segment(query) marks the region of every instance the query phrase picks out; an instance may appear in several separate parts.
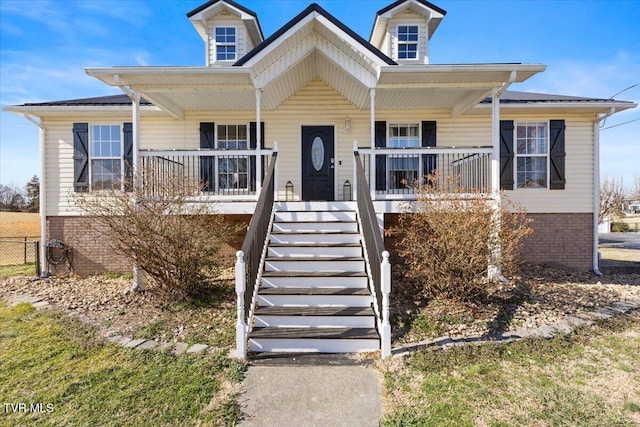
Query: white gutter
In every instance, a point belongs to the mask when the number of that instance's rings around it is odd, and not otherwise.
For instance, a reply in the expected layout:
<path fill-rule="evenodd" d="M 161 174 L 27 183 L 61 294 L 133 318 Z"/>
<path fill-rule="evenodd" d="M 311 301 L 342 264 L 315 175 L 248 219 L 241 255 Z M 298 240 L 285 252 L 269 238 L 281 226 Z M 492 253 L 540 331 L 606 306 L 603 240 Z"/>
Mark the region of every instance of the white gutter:
<path fill-rule="evenodd" d="M 44 275 L 47 266 L 46 261 L 46 226 L 46 168 L 45 157 L 46 151 L 45 147 L 46 135 L 46 129 L 42 122 L 42 119 L 38 120 L 25 111 L 24 116 L 25 118 L 39 127 L 39 149 L 40 171 L 39 205 L 40 221 L 40 257 L 41 275 Z"/>
<path fill-rule="evenodd" d="M 599 244 L 598 228 L 599 222 L 600 200 L 600 196 L 599 192 L 600 188 L 600 179 L 599 175 L 600 167 L 600 122 L 604 120 L 615 113 L 616 110 L 613 106 L 608 113 L 600 115 L 594 121 L 593 129 L 594 135 L 594 184 L 593 188 L 594 192 L 593 197 L 593 241 L 592 260 L 593 270 L 596 275 L 601 276 L 602 274 L 599 268 L 599 254 L 598 250 Z"/>

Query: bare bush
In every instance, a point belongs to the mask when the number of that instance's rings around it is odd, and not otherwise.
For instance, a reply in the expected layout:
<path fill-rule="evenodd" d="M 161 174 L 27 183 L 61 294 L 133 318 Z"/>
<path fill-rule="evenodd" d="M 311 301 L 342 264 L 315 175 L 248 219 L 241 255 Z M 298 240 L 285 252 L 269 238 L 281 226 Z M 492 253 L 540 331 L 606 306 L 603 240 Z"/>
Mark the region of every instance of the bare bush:
<path fill-rule="evenodd" d="M 87 228 L 116 253 L 124 256 L 136 264 L 159 286 L 185 296 L 197 294 L 209 284 L 209 279 L 217 270 L 220 264 L 218 254 L 221 245 L 229 239 L 233 230 L 226 224 L 222 215 L 212 214 L 210 203 L 198 202 L 195 196 L 200 194 L 200 184 L 178 173 L 167 175 L 167 171 L 162 171 L 162 175 L 156 174 L 152 167 L 142 171 L 141 177 L 163 177 L 153 181 L 153 186 L 143 186 L 124 185 L 133 191 L 106 190 L 80 194 L 76 197 L 77 204 L 87 219 Z"/>
<path fill-rule="evenodd" d="M 530 225 L 531 219 L 527 218 L 524 209 L 509 202 L 503 202 L 502 206 L 497 208 L 490 198 L 475 191 L 464 189 L 456 179 L 440 180 L 437 173 L 429 175 L 421 187 L 416 187 L 417 201 L 407 205 L 404 212 L 400 215 L 398 227 L 394 230 L 398 235 L 398 250 L 415 282 L 425 296 L 445 298 L 461 301 L 466 301 L 484 296 L 491 285 L 488 279 L 488 268 L 491 263 L 500 265 L 505 274 L 514 274 L 519 266 L 519 256 L 524 238 L 532 233 Z M 494 250 L 498 247 L 502 248 L 498 253 Z"/>
<path fill-rule="evenodd" d="M 599 223 L 616 216 L 621 216 L 623 213 L 623 202 L 625 198 L 624 188 L 622 178 L 617 179 L 614 177 L 605 176 L 600 183 L 600 202 Z"/>

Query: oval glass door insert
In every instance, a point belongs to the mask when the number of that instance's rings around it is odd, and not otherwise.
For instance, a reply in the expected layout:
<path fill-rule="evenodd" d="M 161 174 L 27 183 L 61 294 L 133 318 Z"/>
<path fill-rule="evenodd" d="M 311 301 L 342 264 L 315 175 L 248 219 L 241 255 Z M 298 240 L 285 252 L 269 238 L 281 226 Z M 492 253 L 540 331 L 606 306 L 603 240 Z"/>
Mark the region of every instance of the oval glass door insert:
<path fill-rule="evenodd" d="M 313 166 L 316 171 L 320 171 L 324 164 L 325 152 L 323 139 L 318 136 L 316 136 L 312 142 L 311 153 L 312 162 Z"/>

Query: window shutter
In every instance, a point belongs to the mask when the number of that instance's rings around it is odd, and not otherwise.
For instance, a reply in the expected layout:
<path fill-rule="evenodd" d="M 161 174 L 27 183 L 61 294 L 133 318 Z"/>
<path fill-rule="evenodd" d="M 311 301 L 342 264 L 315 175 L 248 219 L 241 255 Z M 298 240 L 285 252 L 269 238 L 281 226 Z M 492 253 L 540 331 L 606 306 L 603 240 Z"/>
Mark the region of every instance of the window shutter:
<path fill-rule="evenodd" d="M 436 121 L 422 121 L 421 125 L 422 135 L 422 147 L 436 147 L 436 130 L 437 128 Z M 430 155 L 422 155 L 423 169 L 423 175 L 427 175 L 433 173 L 434 170 L 437 169 L 437 155 L 432 154 Z"/>
<path fill-rule="evenodd" d="M 73 123 L 74 169 L 74 192 L 85 192 L 89 190 L 89 150 L 88 152 L 89 140 L 88 123 Z"/>
<path fill-rule="evenodd" d="M 514 160 L 514 121 L 510 120 L 500 121 L 500 186 L 501 190 L 514 190 L 514 168 L 513 164 Z"/>
<path fill-rule="evenodd" d="M 375 187 L 377 191 L 386 191 L 386 156 L 380 155 L 375 156 L 376 168 Z M 376 121 L 374 129 L 375 143 L 375 147 L 384 148 L 386 147 L 387 137 L 387 130 L 386 121 Z"/>
<path fill-rule="evenodd" d="M 202 187 L 202 191 L 215 191 L 215 157 L 200 157 L 200 184 Z M 215 149 L 215 123 L 211 122 L 202 122 L 200 125 L 200 149 Z"/>
<path fill-rule="evenodd" d="M 254 178 L 256 174 L 256 156 L 249 156 L 250 163 L 249 179 L 250 185 L 250 191 L 256 191 L 256 181 Z M 257 146 L 257 129 L 256 122 L 250 122 L 249 127 L 249 148 L 254 150 Z M 261 148 L 265 148 L 265 131 L 264 122 L 260 122 L 261 129 Z M 264 179 L 265 169 L 263 166 L 262 171 L 262 175 L 261 179 Z"/>
<path fill-rule="evenodd" d="M 565 148 L 565 120 L 550 120 L 550 189 L 552 190 L 565 189 L 566 180 L 565 167 L 565 159 L 566 155 Z"/>
<path fill-rule="evenodd" d="M 123 123 L 123 135 L 124 153 L 123 157 L 124 181 L 124 187 L 125 191 L 132 191 L 133 179 L 133 130 L 132 123 Z"/>

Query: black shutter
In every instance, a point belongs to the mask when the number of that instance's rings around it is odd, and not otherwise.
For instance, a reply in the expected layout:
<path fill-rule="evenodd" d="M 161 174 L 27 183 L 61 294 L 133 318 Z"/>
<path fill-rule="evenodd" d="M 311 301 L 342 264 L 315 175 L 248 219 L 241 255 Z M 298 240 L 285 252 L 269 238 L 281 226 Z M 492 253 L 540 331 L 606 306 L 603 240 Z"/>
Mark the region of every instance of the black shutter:
<path fill-rule="evenodd" d="M 132 191 L 133 177 L 133 130 L 132 123 L 123 123 L 123 136 L 124 154 L 123 152 L 124 187 L 125 191 Z"/>
<path fill-rule="evenodd" d="M 565 167 L 565 159 L 566 155 L 565 150 L 565 120 L 550 120 L 550 189 L 552 190 L 565 189 L 566 180 Z"/>
<path fill-rule="evenodd" d="M 422 139 L 421 143 L 422 147 L 436 147 L 436 121 L 422 121 L 421 128 L 422 126 Z M 437 169 L 437 155 L 432 154 L 430 155 L 422 155 L 423 169 L 423 175 L 427 175 L 433 173 L 433 171 Z"/>
<path fill-rule="evenodd" d="M 375 155 L 376 167 L 375 187 L 377 191 L 386 191 L 387 187 L 386 178 L 386 155 Z M 375 147 L 382 148 L 386 148 L 387 134 L 387 130 L 386 121 L 376 121 L 374 129 L 375 143 Z M 376 153 L 374 152 L 372 156 Z"/>
<path fill-rule="evenodd" d="M 256 181 L 254 178 L 256 174 L 256 159 L 255 155 L 249 156 L 250 162 L 250 170 L 249 175 L 250 191 L 256 191 Z M 257 146 L 257 129 L 256 122 L 250 122 L 249 127 L 249 148 L 254 150 Z M 264 149 L 265 147 L 265 131 L 264 122 L 260 122 L 261 136 L 261 148 Z M 263 164 L 261 181 L 264 179 L 265 169 Z"/>
<path fill-rule="evenodd" d="M 215 158 L 210 156 L 200 158 L 200 184 L 202 187 L 202 191 L 215 191 Z M 211 122 L 202 122 L 200 125 L 200 149 L 215 149 L 215 123 Z"/>
<path fill-rule="evenodd" d="M 514 122 L 511 120 L 500 121 L 500 186 L 501 190 L 514 190 L 514 171 L 513 167 L 514 155 Z"/>
<path fill-rule="evenodd" d="M 89 145 L 89 140 L 88 123 L 73 123 L 74 169 L 74 192 L 85 192 L 89 190 L 89 153 L 88 149 Z"/>

